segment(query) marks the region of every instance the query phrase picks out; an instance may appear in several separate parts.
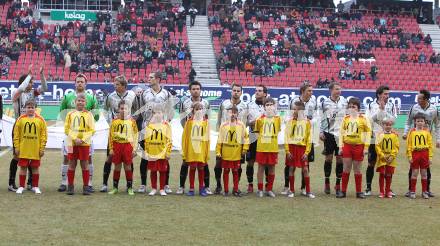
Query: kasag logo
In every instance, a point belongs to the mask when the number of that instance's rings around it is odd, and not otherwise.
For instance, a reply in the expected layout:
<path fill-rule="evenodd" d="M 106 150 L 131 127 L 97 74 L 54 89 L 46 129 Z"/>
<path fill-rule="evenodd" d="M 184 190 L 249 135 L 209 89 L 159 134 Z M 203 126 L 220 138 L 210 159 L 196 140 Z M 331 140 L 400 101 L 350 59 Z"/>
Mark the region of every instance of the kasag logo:
<path fill-rule="evenodd" d="M 67 20 L 79 20 L 84 21 L 85 19 L 85 14 L 76 13 L 75 11 L 71 12 L 67 12 L 67 10 L 64 14 L 64 18 Z"/>
<path fill-rule="evenodd" d="M 159 135 L 160 135 L 160 139 L 162 142 L 163 138 L 163 134 L 161 129 L 157 130 L 158 129 L 153 129 L 150 137 L 150 140 L 157 140 L 159 139 Z"/>
<path fill-rule="evenodd" d="M 26 122 L 25 127 L 24 125 L 24 129 L 23 131 L 24 135 L 31 135 L 33 131 L 33 133 L 34 137 L 35 136 L 37 131 L 36 126 L 36 125 L 37 124 L 33 123 Z"/>
<path fill-rule="evenodd" d="M 125 136 L 128 136 L 128 125 L 126 124 L 118 124 L 116 128 L 116 132 L 117 132 L 121 135 L 123 135 L 125 132 Z"/>

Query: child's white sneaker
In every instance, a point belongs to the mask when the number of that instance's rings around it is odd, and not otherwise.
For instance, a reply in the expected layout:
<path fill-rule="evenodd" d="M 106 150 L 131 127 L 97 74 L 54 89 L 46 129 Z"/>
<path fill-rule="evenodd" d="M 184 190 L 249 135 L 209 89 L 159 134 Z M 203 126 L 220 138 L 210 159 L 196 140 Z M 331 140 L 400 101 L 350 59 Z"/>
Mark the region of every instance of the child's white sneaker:
<path fill-rule="evenodd" d="M 274 192 L 272 191 L 268 191 L 267 193 L 267 197 L 268 196 L 272 198 L 275 198 L 276 196 Z"/>
<path fill-rule="evenodd" d="M 156 195 L 157 191 L 156 189 L 152 189 L 150 193 L 147 195 L 152 196 Z"/>
<path fill-rule="evenodd" d="M 167 192 L 164 190 L 160 190 L 160 195 L 163 196 L 167 196 Z"/>
<path fill-rule="evenodd" d="M 24 187 L 20 187 L 16 190 L 16 194 L 22 194 L 24 190 Z"/>
<path fill-rule="evenodd" d="M 315 198 L 315 195 L 313 193 L 309 192 L 308 194 L 307 192 L 307 197 L 313 199 Z"/>
<path fill-rule="evenodd" d="M 290 190 L 289 187 L 284 187 L 282 191 L 279 193 L 282 195 L 288 195 Z"/>
<path fill-rule="evenodd" d="M 32 190 L 34 193 L 38 195 L 38 194 L 42 194 L 41 189 L 40 191 L 39 187 L 33 187 Z"/>
<path fill-rule="evenodd" d="M 170 185 L 165 185 L 164 190 L 165 192 L 169 194 L 173 192 L 172 191 L 170 187 L 168 186 Z"/>
<path fill-rule="evenodd" d="M 295 196 L 295 194 L 289 190 L 288 194 L 287 195 L 288 198 L 294 198 Z"/>
<path fill-rule="evenodd" d="M 176 194 L 180 194 L 178 195 L 183 194 L 184 194 L 184 188 L 183 187 L 179 187 L 177 191 L 176 190 Z"/>

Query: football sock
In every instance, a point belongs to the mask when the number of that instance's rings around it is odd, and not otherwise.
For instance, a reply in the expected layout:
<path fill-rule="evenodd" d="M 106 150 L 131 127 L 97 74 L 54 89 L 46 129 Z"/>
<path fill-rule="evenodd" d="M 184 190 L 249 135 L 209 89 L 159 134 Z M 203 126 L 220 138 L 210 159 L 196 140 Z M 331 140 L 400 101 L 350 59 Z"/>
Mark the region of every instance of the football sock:
<path fill-rule="evenodd" d="M 199 190 L 201 190 L 205 187 L 204 185 L 204 181 L 206 181 L 206 176 L 205 178 L 206 170 L 208 170 L 208 175 L 209 175 L 209 171 L 208 167 L 207 169 L 208 165 L 205 165 L 203 169 L 201 168 L 196 169 L 198 170 L 198 176 L 199 186 Z M 209 181 L 209 176 L 208 178 Z M 209 187 L 208 185 L 207 187 Z"/>
<path fill-rule="evenodd" d="M 62 164 L 61 165 L 61 173 L 62 177 L 61 184 L 63 185 L 67 185 L 67 175 L 68 167 L 70 166 Z"/>
<path fill-rule="evenodd" d="M 113 172 L 113 187 L 117 189 L 118 189 L 118 186 L 120 178 L 120 173 L 122 172 L 115 170 Z"/>
<path fill-rule="evenodd" d="M 411 179 L 410 182 L 410 190 L 411 192 L 415 192 L 416 191 L 416 187 L 417 179 Z"/>
<path fill-rule="evenodd" d="M 170 166 L 168 161 L 167 164 L 167 172 L 166 170 L 165 175 L 164 179 L 165 177 L 164 185 L 169 185 L 170 170 Z M 165 187 L 160 188 L 162 189 Z"/>
<path fill-rule="evenodd" d="M 240 173 L 239 171 L 240 169 L 236 170 L 234 170 L 232 171 L 233 175 L 233 191 L 236 192 L 238 191 L 239 179 L 239 173 Z"/>
<path fill-rule="evenodd" d="M 427 187 L 426 191 L 430 192 L 428 191 L 430 191 L 431 178 L 431 174 L 430 167 L 428 167 L 427 170 Z"/>
<path fill-rule="evenodd" d="M 381 194 L 385 194 L 384 187 L 384 179 L 385 177 L 383 176 L 386 176 L 382 173 L 380 173 L 379 176 L 379 186 L 380 192 Z"/>
<path fill-rule="evenodd" d="M 195 174 L 196 168 L 192 168 L 192 166 L 189 170 L 190 187 L 190 190 L 194 191 L 192 190 L 194 190 Z"/>
<path fill-rule="evenodd" d="M 220 165 L 216 165 L 214 168 L 216 183 L 216 187 L 221 187 L 221 183 L 222 169 Z M 223 177 L 225 177 L 224 174 Z"/>
<path fill-rule="evenodd" d="M 284 169 L 284 187 L 289 187 L 289 166 L 286 165 Z"/>
<path fill-rule="evenodd" d="M 187 164 L 184 161 L 181 166 L 180 173 L 180 187 L 185 187 L 186 180 L 188 173 L 188 168 L 189 168 Z"/>
<path fill-rule="evenodd" d="M 293 176 L 289 176 L 290 191 L 293 192 L 295 191 L 294 187 L 294 183 L 295 177 Z"/>
<path fill-rule="evenodd" d="M 305 187 L 307 193 L 310 193 L 310 177 L 304 177 Z"/>
<path fill-rule="evenodd" d="M 141 159 L 140 166 L 141 185 L 142 185 L 146 186 L 147 184 L 147 165 L 148 161 L 144 159 Z"/>
<path fill-rule="evenodd" d="M 12 159 L 10 163 L 9 176 L 9 185 L 15 185 L 15 181 L 18 165 L 18 160 L 14 159 Z"/>
<path fill-rule="evenodd" d="M 356 189 L 356 193 L 358 193 L 362 192 L 362 174 L 360 173 L 358 174 L 353 175 L 355 176 L 355 183 Z"/>
<path fill-rule="evenodd" d="M 253 183 L 254 167 L 249 165 L 247 165 L 246 170 L 246 174 L 248 183 L 251 184 Z"/>
<path fill-rule="evenodd" d="M 132 188 L 133 178 L 133 170 L 132 172 L 133 168 L 132 170 L 126 170 L 125 172 L 127 183 L 127 188 Z"/>
<path fill-rule="evenodd" d="M 83 182 L 83 186 L 88 186 L 89 182 L 89 178 L 90 174 L 89 175 L 89 170 L 83 170 L 82 173 Z"/>
<path fill-rule="evenodd" d="M 223 171 L 223 178 L 224 192 L 227 193 L 229 192 L 229 176 L 230 170 L 229 168 L 225 168 Z"/>
<path fill-rule="evenodd" d="M 275 174 L 270 174 L 267 176 L 268 182 L 267 191 L 272 191 L 275 177 Z"/>
<path fill-rule="evenodd" d="M 324 164 L 324 170 L 325 180 L 325 184 L 330 184 L 330 179 L 332 168 L 332 162 L 330 161 L 325 161 Z"/>
<path fill-rule="evenodd" d="M 427 179 L 423 179 L 422 177 L 421 181 L 422 187 L 422 192 L 426 192 L 427 190 Z"/>
<path fill-rule="evenodd" d="M 204 183 L 204 187 L 208 188 L 209 186 L 210 188 L 210 173 L 209 166 L 207 165 L 205 165 L 203 169 L 204 170 L 204 174 L 202 176 L 204 179 L 202 183 Z M 200 170 L 199 172 L 199 180 L 200 178 Z"/>
<path fill-rule="evenodd" d="M 341 162 L 337 162 L 336 165 L 336 185 L 340 185 L 343 171 L 343 163 Z M 348 179 L 347 182 L 348 184 Z"/>
<path fill-rule="evenodd" d="M 374 165 L 369 165 L 367 166 L 366 175 L 366 186 L 368 190 L 371 190 L 371 185 L 374 175 Z"/>
<path fill-rule="evenodd" d="M 39 183 L 39 174 L 32 174 L 32 187 L 38 187 Z"/>
<path fill-rule="evenodd" d="M 385 178 L 386 184 L 386 186 L 385 191 L 387 195 L 390 191 L 391 192 L 392 175 L 393 174 L 386 174 Z"/>
<path fill-rule="evenodd" d="M 74 185 L 75 171 L 75 170 L 68 169 L 67 175 L 68 179 L 68 185 Z"/>
<path fill-rule="evenodd" d="M 107 186 L 108 185 L 108 181 L 111 171 L 111 162 L 105 162 L 103 169 L 103 185 Z"/>
<path fill-rule="evenodd" d="M 166 183 L 167 178 L 168 180 L 169 174 L 166 173 L 168 172 L 160 172 L 160 179 L 159 177 L 160 183 L 160 190 L 163 190 Z"/>
<path fill-rule="evenodd" d="M 341 190 L 342 192 L 346 192 L 347 190 L 348 183 L 349 181 L 350 173 L 343 172 L 342 175 L 342 179 L 341 177 L 342 182 L 342 186 Z"/>
<path fill-rule="evenodd" d="M 19 178 L 19 187 L 25 187 L 26 175 L 21 175 L 20 173 Z"/>

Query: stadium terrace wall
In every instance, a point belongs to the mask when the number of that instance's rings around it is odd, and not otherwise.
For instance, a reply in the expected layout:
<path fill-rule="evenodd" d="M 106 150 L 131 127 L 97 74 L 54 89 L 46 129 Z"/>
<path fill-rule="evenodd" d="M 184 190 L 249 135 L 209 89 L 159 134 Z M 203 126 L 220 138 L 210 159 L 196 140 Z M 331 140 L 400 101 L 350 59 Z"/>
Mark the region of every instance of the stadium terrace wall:
<path fill-rule="evenodd" d="M 74 90 L 73 82 L 50 82 L 48 85 L 48 91 L 38 98 L 41 105 L 50 104 L 57 104 L 65 94 Z M 230 99 L 231 91 L 229 86 L 204 86 L 202 92 L 202 97 L 210 101 L 212 106 L 216 108 L 224 99 Z M 416 99 L 417 91 L 391 91 L 389 100 L 393 102 L 401 112 L 405 112 L 409 110 L 412 105 L 416 103 Z M 299 93 L 299 88 L 289 88 L 269 87 L 268 90 L 269 95 L 277 100 L 280 109 L 287 109 L 291 98 Z M 342 95 L 346 97 L 357 97 L 361 99 L 364 107 L 375 98 L 375 90 L 344 90 Z M 114 90 L 112 83 L 89 83 L 86 88 L 97 95 L 98 100 L 103 99 L 106 94 Z M 16 82 L 8 81 L 0 81 L 0 93 L 6 103 L 10 102 L 13 92 L 18 86 Z M 178 97 L 182 97 L 189 96 L 189 91 L 187 85 L 164 85 L 165 88 L 175 90 Z M 242 101 L 249 102 L 254 96 L 254 87 L 243 87 L 243 92 Z M 320 102 L 325 96 L 329 95 L 328 89 L 314 89 L 314 94 Z M 432 93 L 431 102 L 436 105 L 440 105 L 440 93 Z M 129 84 L 130 89 L 140 84 Z M 36 82 L 36 87 L 40 84 Z"/>

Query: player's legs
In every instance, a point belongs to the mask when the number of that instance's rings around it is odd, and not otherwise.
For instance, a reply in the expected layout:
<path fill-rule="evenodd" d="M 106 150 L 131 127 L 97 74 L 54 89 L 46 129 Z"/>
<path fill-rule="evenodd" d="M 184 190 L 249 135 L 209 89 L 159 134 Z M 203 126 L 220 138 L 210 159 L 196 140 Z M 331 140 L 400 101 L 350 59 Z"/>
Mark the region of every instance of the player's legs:
<path fill-rule="evenodd" d="M 284 187 L 280 194 L 284 195 L 288 195 L 287 194 L 289 190 L 289 171 L 290 169 L 288 165 L 286 164 L 285 163 L 284 172 Z M 287 157 L 285 158 L 287 159 Z M 287 162 L 287 160 L 285 161 Z"/>
<path fill-rule="evenodd" d="M 364 195 L 362 191 L 362 173 L 361 169 L 362 165 L 362 161 L 357 160 L 353 160 L 353 165 L 355 180 L 356 193 L 358 198 L 364 198 Z"/>
<path fill-rule="evenodd" d="M 147 176 L 148 160 L 141 158 L 140 165 L 140 170 L 139 168 L 141 179 L 141 186 L 139 187 L 137 192 L 141 193 L 145 193 L 146 191 L 147 180 Z"/>
<path fill-rule="evenodd" d="M 295 195 L 291 195 L 295 192 L 294 186 L 295 178 L 295 172 L 296 168 L 293 166 L 289 166 L 289 184 L 290 188 L 289 192 L 290 191 L 288 195 L 290 195 L 290 197 L 292 197 Z"/>
<path fill-rule="evenodd" d="M 205 196 L 208 195 L 206 191 L 209 187 L 205 188 L 206 184 L 204 182 L 206 181 L 206 177 L 205 176 L 207 172 L 205 171 L 208 170 L 208 176 L 209 174 L 209 170 L 208 165 L 202 165 L 204 166 L 198 165 L 197 169 L 198 173 L 199 189 L 199 193 L 201 196 Z"/>
<path fill-rule="evenodd" d="M 216 164 L 214 168 L 216 183 L 216 188 L 214 193 L 216 194 L 220 194 L 222 190 L 221 180 L 222 174 L 221 162 L 221 158 L 220 157 L 216 157 Z M 223 175 L 223 180 L 225 177 L 225 175 Z"/>
<path fill-rule="evenodd" d="M 172 193 L 172 191 L 170 187 L 169 186 L 170 169 L 170 167 L 169 162 L 166 163 L 167 167 L 167 170 L 165 171 L 164 182 L 165 182 L 163 187 L 160 188 L 160 190 L 164 190 L 167 193 Z M 162 172 L 160 172 L 160 177 L 162 177 Z M 158 179 L 161 180 L 161 178 Z"/>
<path fill-rule="evenodd" d="M 188 195 L 191 195 L 191 191 L 193 196 L 194 195 L 194 191 L 195 177 L 196 167 L 194 166 L 190 166 L 189 171 L 189 179 L 190 187 Z"/>
<path fill-rule="evenodd" d="M 67 174 L 67 189 L 66 194 L 69 195 L 73 195 L 74 193 L 74 185 L 75 171 L 77 163 L 77 159 L 74 158 L 69 160 L 69 166 Z"/>
<path fill-rule="evenodd" d="M 233 192 L 234 196 L 241 196 L 238 189 L 240 177 L 239 178 L 241 167 L 241 166 L 238 168 L 234 168 L 232 169 L 233 179 Z"/>
<path fill-rule="evenodd" d="M 210 189 L 210 172 L 209 167 L 208 165 L 204 165 L 202 168 L 204 171 L 203 175 L 204 181 L 203 180 L 204 185 L 204 189 L 203 189 L 208 195 L 212 195 L 213 194 Z"/>
<path fill-rule="evenodd" d="M 110 191 L 109 194 L 113 194 L 117 193 L 119 186 L 120 175 L 122 167 L 122 164 L 120 163 L 114 165 L 113 176 L 113 190 Z"/>
<path fill-rule="evenodd" d="M 69 162 L 67 156 L 67 151 L 64 155 L 63 153 L 63 161 L 61 165 L 61 183 L 58 189 L 58 192 L 62 192 L 66 191 L 67 187 L 67 174 L 69 166 Z"/>
<path fill-rule="evenodd" d="M 384 198 L 386 196 L 385 189 L 385 179 L 386 171 L 385 167 L 387 166 L 381 166 L 377 168 L 377 173 L 378 171 L 379 175 L 378 181 L 380 194 L 379 196 L 380 198 Z"/>
<path fill-rule="evenodd" d="M 103 180 L 102 187 L 100 190 L 100 192 L 107 192 L 108 190 L 108 181 L 111 171 L 111 166 L 112 162 L 111 157 L 109 154 L 109 150 L 107 147 L 107 157 L 103 167 Z"/>
<path fill-rule="evenodd" d="M 385 182 L 386 184 L 385 189 L 385 193 L 388 198 L 392 198 L 393 196 L 393 194 L 391 192 L 391 188 L 392 178 L 394 171 L 394 167 L 390 166 L 386 166 L 385 177 Z"/>
<path fill-rule="evenodd" d="M 20 166 L 19 171 L 19 188 L 20 188 L 24 189 L 26 184 L 26 180 L 27 170 L 28 169 L 27 166 Z"/>
<path fill-rule="evenodd" d="M 336 195 L 338 198 L 342 198 L 346 196 L 346 193 L 348 184 L 353 161 L 352 158 L 343 158 L 343 168 L 342 179 L 342 183 L 341 192 L 340 192 Z"/>
<path fill-rule="evenodd" d="M 145 193 L 146 191 L 147 180 L 147 176 L 148 160 L 145 158 L 141 158 L 139 169 L 140 173 L 141 181 L 141 185 L 138 189 L 137 192 L 140 193 Z M 144 152 L 144 144 L 145 144 L 144 140 L 143 140 L 138 143 Z"/>
<path fill-rule="evenodd" d="M 325 183 L 325 187 L 324 191 L 326 194 L 330 194 L 330 179 L 332 168 L 332 166 L 333 154 L 329 154 L 325 155 L 324 167 Z"/>
<path fill-rule="evenodd" d="M 227 196 L 229 192 L 229 180 L 230 168 L 224 168 L 223 173 L 223 179 L 224 191 L 224 195 Z M 217 188 L 216 191 L 217 193 Z"/>
<path fill-rule="evenodd" d="M 315 198 L 315 195 L 311 192 L 310 181 L 309 169 L 308 165 L 307 165 L 302 168 L 303 178 L 304 176 L 305 188 L 307 197 L 311 198 Z"/>
<path fill-rule="evenodd" d="M 94 192 L 93 183 L 94 168 L 92 155 L 90 155 L 89 158 L 89 162 L 88 166 L 89 172 L 89 180 L 88 187 L 90 192 Z"/>
<path fill-rule="evenodd" d="M 372 143 L 369 147 L 368 152 L 368 165 L 366 171 L 366 186 L 365 195 L 369 196 L 370 194 L 371 196 L 371 190 L 372 190 L 371 186 L 374 175 L 374 170 L 377 158 L 377 154 L 375 149 L 375 145 L 373 144 Z"/>
<path fill-rule="evenodd" d="M 83 195 L 90 195 L 90 192 L 88 187 L 89 183 L 89 176 L 90 178 L 89 169 L 89 165 L 88 158 L 85 160 L 80 160 L 81 169 L 82 169 L 83 187 Z"/>
<path fill-rule="evenodd" d="M 188 174 L 188 166 L 186 162 L 184 161 L 183 160 L 181 165 L 180 172 L 180 186 L 177 192 L 175 193 L 179 194 L 183 194 L 187 176 Z"/>
<path fill-rule="evenodd" d="M 423 197 L 425 198 L 429 198 L 429 195 L 427 195 L 428 182 L 427 179 L 427 169 L 423 168 L 421 168 L 420 171 L 421 177 L 422 193 Z"/>
<path fill-rule="evenodd" d="M 258 164 L 257 178 L 258 186 L 258 190 L 259 194 L 261 192 L 262 194 L 263 190 L 263 177 L 265 169 L 265 165 L 263 164 Z"/>
<path fill-rule="evenodd" d="M 41 190 L 39 188 L 39 167 L 32 167 L 32 182 L 31 187 L 32 185 L 32 190 L 33 190 L 35 194 L 41 194 Z"/>
<path fill-rule="evenodd" d="M 275 194 L 273 192 L 273 188 L 275 177 L 275 165 L 266 165 L 267 167 L 267 187 L 266 189 L 268 193 L 268 196 L 273 197 L 275 197 Z"/>
<path fill-rule="evenodd" d="M 134 195 L 133 186 L 133 163 L 127 164 L 124 163 L 124 169 L 126 178 L 127 186 L 127 191 L 129 195 Z"/>
<path fill-rule="evenodd" d="M 9 179 L 8 190 L 11 191 L 15 192 L 17 189 L 16 184 L 15 182 L 18 165 L 18 158 L 14 156 L 10 161 L 9 174 Z"/>
<path fill-rule="evenodd" d="M 341 156 L 337 155 L 336 156 L 336 166 L 335 170 L 336 174 L 336 179 L 335 188 L 336 192 L 340 191 L 340 186 L 342 178 L 343 168 L 343 158 Z"/>
<path fill-rule="evenodd" d="M 429 166 L 427 169 L 427 193 L 430 197 L 434 197 L 433 191 L 432 193 L 430 187 L 431 183 L 431 170 Z"/>

